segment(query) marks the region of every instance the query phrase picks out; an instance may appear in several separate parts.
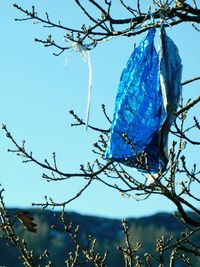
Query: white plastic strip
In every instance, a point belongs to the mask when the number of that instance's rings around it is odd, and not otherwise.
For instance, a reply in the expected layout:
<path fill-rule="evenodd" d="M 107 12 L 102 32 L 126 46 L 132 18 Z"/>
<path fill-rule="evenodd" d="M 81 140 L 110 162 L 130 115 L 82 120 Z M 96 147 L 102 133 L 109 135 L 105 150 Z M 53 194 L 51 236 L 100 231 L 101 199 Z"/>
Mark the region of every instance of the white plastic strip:
<path fill-rule="evenodd" d="M 91 103 L 92 87 L 92 69 L 91 60 L 90 53 L 91 52 L 87 51 L 87 55 L 88 67 L 89 74 L 88 85 L 88 98 L 87 105 L 86 120 L 85 130 L 86 130 L 87 132 L 88 128 L 90 113 Z"/>

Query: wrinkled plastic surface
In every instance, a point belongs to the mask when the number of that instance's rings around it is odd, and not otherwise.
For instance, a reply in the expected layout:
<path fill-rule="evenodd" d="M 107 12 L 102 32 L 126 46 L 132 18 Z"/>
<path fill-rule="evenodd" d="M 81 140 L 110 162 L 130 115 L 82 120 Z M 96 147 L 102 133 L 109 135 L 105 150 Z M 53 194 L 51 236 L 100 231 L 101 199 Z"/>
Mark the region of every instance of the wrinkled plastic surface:
<path fill-rule="evenodd" d="M 148 152 L 148 163 L 151 170 L 155 170 L 159 169 L 159 138 L 157 133 L 161 126 L 161 114 L 162 110 L 161 106 L 162 100 L 162 94 L 159 86 L 158 73 L 158 69 L 159 59 L 154 45 L 155 29 L 152 29 L 148 32 L 147 36 L 134 51 L 128 61 L 126 67 L 122 73 L 118 89 L 115 105 L 114 117 L 111 128 L 111 134 L 105 158 L 115 160 L 134 167 L 137 161 L 136 154 L 138 155 L 143 151 Z M 126 134 L 129 140 L 131 141 L 133 148 L 124 141 L 123 134 Z"/>
<path fill-rule="evenodd" d="M 169 129 L 171 125 L 173 111 L 176 110 L 180 96 L 180 84 L 181 72 L 176 76 L 177 69 L 180 69 L 180 59 L 177 53 L 177 48 L 169 37 L 166 36 L 164 29 L 161 32 L 161 42 L 159 58 L 154 45 L 155 29 L 151 29 L 148 33 L 146 37 L 134 51 L 128 61 L 126 67 L 122 73 L 118 89 L 115 105 L 114 115 L 111 127 L 110 137 L 106 151 L 105 158 L 123 163 L 123 164 L 141 169 L 146 169 L 138 163 L 138 157 L 142 153 L 146 153 L 147 164 L 150 172 L 157 172 L 166 168 L 167 160 L 166 149 Z M 127 143 L 122 135 L 126 134 L 132 146 Z M 173 107 L 170 106 L 172 103 Z"/>

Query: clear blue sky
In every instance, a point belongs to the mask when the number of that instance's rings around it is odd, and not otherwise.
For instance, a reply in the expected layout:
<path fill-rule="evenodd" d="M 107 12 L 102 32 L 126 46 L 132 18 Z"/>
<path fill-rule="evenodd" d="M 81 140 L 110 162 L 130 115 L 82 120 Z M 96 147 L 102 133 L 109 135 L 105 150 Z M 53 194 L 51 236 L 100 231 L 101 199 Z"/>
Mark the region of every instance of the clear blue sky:
<path fill-rule="evenodd" d="M 70 128 L 72 120 L 67 111 L 73 109 L 84 118 L 86 109 L 88 73 L 87 64 L 82 61 L 81 56 L 73 52 L 69 58 L 68 67 L 66 67 L 67 53 L 57 57 L 52 55 L 55 50 L 45 48 L 34 42 L 34 37 L 43 38 L 54 31 L 50 29 L 44 29 L 40 23 L 35 25 L 31 22 L 15 22 L 14 18 L 23 16 L 12 6 L 12 0 L 0 1 L 1 14 L 0 19 L 1 45 L 0 54 L 0 85 L 1 91 L 0 122 L 5 123 L 13 135 L 19 142 L 25 139 L 28 150 L 33 152 L 36 157 L 41 160 L 45 158 L 50 159 L 52 152 L 56 152 L 60 168 L 64 171 L 69 172 L 78 171 L 80 164 L 93 160 L 94 156 L 91 151 L 92 145 L 96 140 L 98 135 L 89 130 L 86 134 L 83 128 Z M 44 171 L 33 164 L 22 164 L 20 158 L 5 151 L 12 146 L 1 130 L 0 139 L 0 182 L 5 189 L 5 200 L 8 205 L 25 207 L 30 206 L 32 202 L 42 202 L 45 195 L 51 196 L 58 202 L 69 198 L 80 189 L 83 183 L 79 178 L 69 181 L 57 183 L 48 183 L 40 177 Z M 111 117 L 113 112 L 114 100 L 120 75 L 129 56 L 132 52 L 134 43 L 139 41 L 143 36 L 135 38 L 117 38 L 99 46 L 91 53 L 93 69 L 93 90 L 90 123 L 105 128 L 109 127 L 101 111 L 101 103 L 105 104 Z M 175 208 L 168 202 L 159 197 L 153 197 L 146 201 L 140 202 L 122 197 L 116 192 L 98 183 L 94 183 L 81 197 L 69 205 L 68 209 L 83 213 L 117 218 L 145 216 L 160 211 L 170 211 Z M 184 67 L 183 80 L 199 75 L 200 49 L 199 50 L 200 36 L 199 32 L 193 30 L 192 25 L 186 24 L 168 30 L 169 36 L 173 38 L 179 48 Z M 57 20 L 61 19 L 65 24 L 79 26 L 82 22 L 83 16 L 74 5 L 73 0 L 47 1 L 38 1 L 16 1 L 17 4 L 30 8 L 32 4 L 36 5 L 40 14 L 44 15 L 45 10 L 49 12 L 51 18 Z M 192 86 L 184 87 L 183 94 L 185 99 L 198 97 L 199 83 L 197 82 Z M 61 31 L 56 33 L 57 40 L 64 44 L 63 37 L 65 33 Z M 196 159 L 197 152 L 190 151 L 192 161 Z M 193 110 L 199 112 L 199 107 Z M 116 8 L 116 13 L 121 11 Z"/>

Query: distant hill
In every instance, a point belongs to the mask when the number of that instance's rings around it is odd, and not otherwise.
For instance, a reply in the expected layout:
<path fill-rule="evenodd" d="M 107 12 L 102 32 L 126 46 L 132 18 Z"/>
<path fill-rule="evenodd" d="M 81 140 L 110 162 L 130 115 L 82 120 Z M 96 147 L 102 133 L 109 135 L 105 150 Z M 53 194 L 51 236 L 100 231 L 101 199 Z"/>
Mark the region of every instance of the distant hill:
<path fill-rule="evenodd" d="M 66 266 L 64 263 L 69 252 L 74 250 L 74 244 L 67 234 L 51 228 L 51 224 L 59 228 L 59 218 L 61 214 L 60 212 L 54 212 L 47 210 L 30 209 L 29 212 L 37 224 L 37 233 L 31 233 L 25 230 L 21 223 L 16 226 L 16 230 L 19 236 L 24 238 L 27 242 L 29 247 L 32 248 L 35 254 L 39 255 L 46 249 L 48 249 L 50 253 L 50 258 L 52 262 L 52 266 L 59 267 Z M 117 219 L 111 219 L 100 217 L 80 215 L 79 213 L 69 212 L 66 215 L 67 222 L 72 222 L 74 226 L 80 225 L 78 237 L 80 241 L 83 245 L 87 245 L 88 236 L 91 235 L 92 237 L 97 239 L 97 250 L 103 253 L 106 249 L 110 251 L 109 256 L 107 261 L 107 265 L 113 267 L 123 267 L 123 259 L 121 254 L 117 249 L 117 245 L 122 245 L 124 241 L 124 234 L 123 236 L 121 221 Z M 163 235 L 167 236 L 178 235 L 184 230 L 183 227 L 175 217 L 167 213 L 160 213 L 152 216 L 139 218 L 128 218 L 132 246 L 137 242 L 140 242 L 144 245 L 138 255 L 143 256 L 145 252 L 154 252 L 156 247 L 155 241 Z M 23 266 L 19 260 L 17 251 L 12 247 L 5 245 L 5 240 L 0 240 L 0 266 L 13 267 L 19 267 Z M 11 208 L 8 213 L 13 214 L 16 210 Z M 93 266 L 89 264 L 85 264 L 86 267 Z M 168 256 L 166 254 L 166 262 Z"/>

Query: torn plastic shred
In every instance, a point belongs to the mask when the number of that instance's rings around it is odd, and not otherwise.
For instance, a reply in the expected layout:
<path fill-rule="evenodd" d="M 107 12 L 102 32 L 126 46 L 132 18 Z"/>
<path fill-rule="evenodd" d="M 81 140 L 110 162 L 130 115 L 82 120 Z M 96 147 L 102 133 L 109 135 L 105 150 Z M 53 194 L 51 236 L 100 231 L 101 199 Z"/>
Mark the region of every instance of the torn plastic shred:
<path fill-rule="evenodd" d="M 69 48 L 73 49 L 70 51 L 74 51 L 80 54 L 83 60 L 83 61 L 88 63 L 88 76 L 89 74 L 88 83 L 88 95 L 87 106 L 86 117 L 85 130 L 87 131 L 88 129 L 90 113 L 91 103 L 92 85 L 92 68 L 90 52 L 90 45 L 84 44 L 86 45 L 80 44 L 79 43 L 69 40 L 66 36 L 65 40 L 69 43 Z M 67 60 L 68 62 L 68 59 Z"/>
<path fill-rule="evenodd" d="M 182 69 L 181 60 L 176 46 L 172 40 L 168 37 L 163 26 L 161 30 L 159 53 L 157 53 L 154 44 L 156 29 L 150 29 L 146 37 L 133 52 L 129 59 L 125 68 L 122 73 L 115 102 L 115 107 L 109 140 L 105 155 L 106 159 L 119 162 L 129 166 L 134 167 L 142 171 L 147 171 L 154 173 L 163 172 L 166 168 L 168 160 L 167 144 L 169 131 L 175 117 L 174 115 L 178 106 L 181 94 L 181 77 Z"/>

